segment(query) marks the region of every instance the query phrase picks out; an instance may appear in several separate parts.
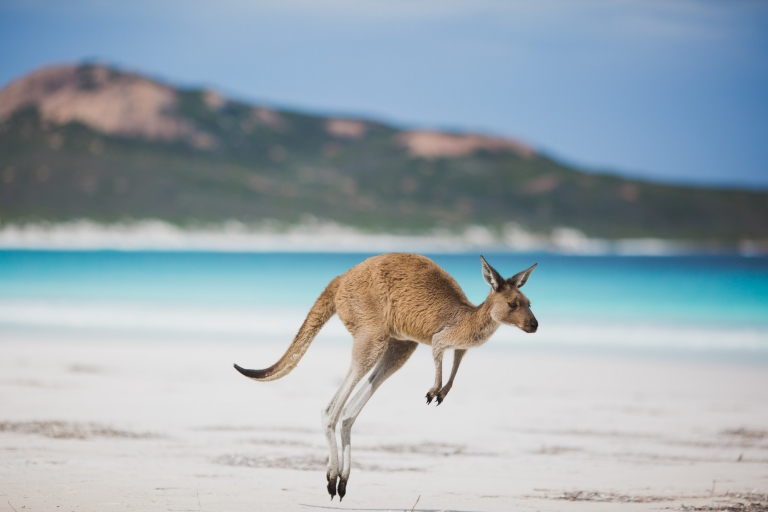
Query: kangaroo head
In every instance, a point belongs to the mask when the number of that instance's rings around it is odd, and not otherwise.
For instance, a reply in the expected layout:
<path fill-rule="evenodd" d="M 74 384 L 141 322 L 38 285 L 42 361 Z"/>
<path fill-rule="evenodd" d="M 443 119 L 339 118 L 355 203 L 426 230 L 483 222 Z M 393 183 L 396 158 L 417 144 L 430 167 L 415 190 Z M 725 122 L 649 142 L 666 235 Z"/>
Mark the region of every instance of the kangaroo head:
<path fill-rule="evenodd" d="M 528 333 L 535 333 L 539 324 L 531 311 L 531 303 L 528 299 L 520 290 L 536 266 L 536 264 L 506 280 L 502 278 L 500 274 L 481 256 L 483 278 L 491 287 L 491 292 L 488 298 L 491 308 L 491 316 L 496 322 L 515 326 Z"/>

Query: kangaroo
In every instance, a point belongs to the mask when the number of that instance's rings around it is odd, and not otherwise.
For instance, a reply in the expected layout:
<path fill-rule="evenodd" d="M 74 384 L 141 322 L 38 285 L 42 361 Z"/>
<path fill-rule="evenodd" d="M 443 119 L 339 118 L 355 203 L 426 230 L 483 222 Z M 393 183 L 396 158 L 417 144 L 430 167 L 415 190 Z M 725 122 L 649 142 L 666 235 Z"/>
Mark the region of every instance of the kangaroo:
<path fill-rule="evenodd" d="M 234 368 L 245 376 L 257 381 L 271 381 L 285 376 L 295 368 L 319 330 L 336 313 L 353 337 L 351 364 L 344 381 L 327 407 L 322 410 L 321 419 L 329 447 L 327 474 L 327 489 L 332 501 L 338 490 L 339 500 L 345 496 L 351 465 L 351 428 L 362 409 L 380 385 L 406 362 L 420 343 L 431 345 L 435 366 L 435 382 L 426 395 L 427 405 L 435 400 L 438 405 L 442 403 L 450 390 L 462 359 L 468 349 L 484 344 L 502 323 L 515 326 L 528 333 L 535 333 L 539 325 L 530 308 L 532 304 L 520 291 L 534 269 L 536 264 L 506 280 L 481 256 L 482 275 L 491 288 L 488 298 L 478 307 L 468 300 L 456 281 L 432 260 L 423 256 L 404 253 L 390 253 L 369 258 L 331 281 L 314 304 L 287 351 L 274 365 L 262 370 L 243 369 L 235 363 Z M 442 384 L 442 355 L 449 349 L 454 349 L 453 365 L 447 384 Z M 371 370 L 371 374 L 354 397 L 346 403 L 358 382 Z M 336 428 L 341 418 L 341 462 L 336 441 Z"/>

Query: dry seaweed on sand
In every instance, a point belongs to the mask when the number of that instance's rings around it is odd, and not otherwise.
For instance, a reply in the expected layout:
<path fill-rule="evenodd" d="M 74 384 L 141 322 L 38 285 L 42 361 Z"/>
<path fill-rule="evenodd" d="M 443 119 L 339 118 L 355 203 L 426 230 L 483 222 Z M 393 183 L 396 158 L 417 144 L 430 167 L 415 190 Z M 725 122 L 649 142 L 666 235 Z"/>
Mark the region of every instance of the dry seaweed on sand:
<path fill-rule="evenodd" d="M 605 493 L 589 491 L 573 491 L 571 492 L 566 492 L 559 496 L 552 497 L 551 499 L 555 499 L 569 501 L 583 501 L 602 502 L 625 503 L 646 503 L 666 501 L 672 500 L 671 498 L 658 496 L 633 496 L 610 493 Z"/>
<path fill-rule="evenodd" d="M 155 434 L 144 432 L 135 432 L 115 429 L 104 425 L 93 423 L 73 423 L 61 421 L 31 421 L 27 422 L 0 422 L 0 432 L 8 432 L 40 435 L 51 438 L 62 439 L 87 439 L 97 437 L 141 439 L 154 438 L 159 437 Z"/>
<path fill-rule="evenodd" d="M 756 440 L 766 438 L 768 438 L 768 431 L 764 430 L 754 429 L 749 429 L 741 427 L 743 428 L 729 429 L 723 430 L 721 434 L 729 436 L 738 437 L 745 439 L 752 439 Z"/>
<path fill-rule="evenodd" d="M 733 512 L 768 512 L 768 504 L 764 503 L 744 503 L 739 502 L 735 503 L 716 505 L 690 506 L 682 505 L 678 510 L 685 512 L 712 511 Z"/>
<path fill-rule="evenodd" d="M 213 459 L 212 462 L 230 466 L 241 466 L 255 468 L 289 469 L 300 470 L 324 470 L 327 466 L 327 457 L 307 456 L 285 456 L 269 455 L 254 457 L 234 454 L 220 456 Z M 421 469 L 408 467 L 386 467 L 377 465 L 361 464 L 352 461 L 352 467 L 359 470 L 383 472 L 422 471 Z"/>
<path fill-rule="evenodd" d="M 738 512 L 768 512 L 768 494 L 752 492 L 745 493 L 727 492 L 720 499 L 724 501 L 720 503 L 698 506 L 692 506 L 682 505 L 678 510 L 686 512 L 709 511 Z"/>

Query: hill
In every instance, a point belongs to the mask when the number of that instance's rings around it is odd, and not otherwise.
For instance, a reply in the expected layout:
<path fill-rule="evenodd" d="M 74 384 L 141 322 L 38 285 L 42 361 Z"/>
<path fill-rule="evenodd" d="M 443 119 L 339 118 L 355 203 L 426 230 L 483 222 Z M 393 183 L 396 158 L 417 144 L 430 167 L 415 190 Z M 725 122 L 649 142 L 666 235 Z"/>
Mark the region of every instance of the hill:
<path fill-rule="evenodd" d="M 162 219 L 182 226 L 236 219 L 249 224 L 270 219 L 294 224 L 307 214 L 370 231 L 409 233 L 483 225 L 497 231 L 513 223 L 533 232 L 548 233 L 559 226 L 577 229 L 589 236 L 609 239 L 650 237 L 729 246 L 744 240 L 768 240 L 768 192 L 651 183 L 577 170 L 537 152 L 520 142 L 474 134 L 403 130 L 371 120 L 324 117 L 229 100 L 210 90 L 178 89 L 142 76 L 99 65 L 48 67 L 8 84 L 0 93 L 0 223 L 15 223 L 88 219 L 108 223 L 131 219 Z"/>

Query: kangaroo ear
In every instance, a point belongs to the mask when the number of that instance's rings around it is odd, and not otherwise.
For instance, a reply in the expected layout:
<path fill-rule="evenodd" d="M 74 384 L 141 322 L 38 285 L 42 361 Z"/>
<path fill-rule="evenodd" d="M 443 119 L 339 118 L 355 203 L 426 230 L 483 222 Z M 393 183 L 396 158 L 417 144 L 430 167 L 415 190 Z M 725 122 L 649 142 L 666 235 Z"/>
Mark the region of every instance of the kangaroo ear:
<path fill-rule="evenodd" d="M 489 265 L 482 255 L 480 256 L 482 267 L 482 271 L 484 280 L 491 286 L 494 291 L 498 291 L 504 281 L 500 274 L 492 267 Z"/>
<path fill-rule="evenodd" d="M 536 268 L 537 264 L 534 265 L 510 278 L 506 281 L 511 285 L 520 288 L 526 283 L 530 275 L 533 271 Z"/>

